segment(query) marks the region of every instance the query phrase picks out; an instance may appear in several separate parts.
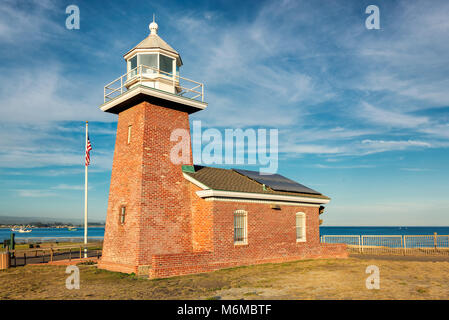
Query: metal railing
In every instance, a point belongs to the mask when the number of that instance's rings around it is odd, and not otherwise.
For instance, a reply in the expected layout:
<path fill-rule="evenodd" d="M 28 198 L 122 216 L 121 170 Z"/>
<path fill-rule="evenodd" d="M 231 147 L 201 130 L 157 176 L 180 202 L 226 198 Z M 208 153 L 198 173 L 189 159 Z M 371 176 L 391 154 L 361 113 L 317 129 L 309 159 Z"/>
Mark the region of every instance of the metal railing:
<path fill-rule="evenodd" d="M 139 65 L 113 81 L 104 86 L 104 101 L 105 103 L 115 98 L 128 91 L 130 85 L 137 83 L 141 84 L 149 81 L 153 81 L 157 79 L 162 79 L 167 83 L 171 82 L 174 94 L 195 100 L 204 102 L 204 84 L 193 80 L 182 77 L 176 74 L 164 71 L 156 68 L 143 65 Z"/>
<path fill-rule="evenodd" d="M 361 240 L 360 236 L 356 235 L 324 235 L 322 236 L 321 237 L 321 242 L 324 243 L 342 243 L 347 244 L 347 248 L 349 252 L 360 252 Z"/>
<path fill-rule="evenodd" d="M 441 254 L 445 254 L 449 255 L 449 235 L 405 235 L 404 238 L 404 249 L 407 254 L 431 254 L 436 253 Z"/>
<path fill-rule="evenodd" d="M 352 253 L 369 254 L 382 254 L 405 255 L 449 255 L 449 235 L 439 235 L 436 234 L 432 235 L 325 235 L 321 236 L 321 243 L 342 243 L 347 244 L 348 251 Z"/>
<path fill-rule="evenodd" d="M 11 255 L 10 262 L 11 267 L 22 266 L 29 264 L 37 264 L 65 260 L 79 259 L 83 258 L 86 250 L 88 258 L 99 258 L 102 253 L 102 242 L 96 243 L 72 245 L 67 245 L 43 247 L 39 247 L 27 249 L 5 250 Z"/>
<path fill-rule="evenodd" d="M 19 238 L 15 238 L 16 245 L 17 244 L 31 244 L 38 243 L 53 242 L 58 243 L 65 242 L 76 243 L 83 242 L 84 239 L 83 236 L 74 236 L 72 237 L 33 237 Z M 93 237 L 88 237 L 88 241 L 90 242 L 94 242 L 103 241 L 104 237 L 102 236 L 91 236 Z"/>

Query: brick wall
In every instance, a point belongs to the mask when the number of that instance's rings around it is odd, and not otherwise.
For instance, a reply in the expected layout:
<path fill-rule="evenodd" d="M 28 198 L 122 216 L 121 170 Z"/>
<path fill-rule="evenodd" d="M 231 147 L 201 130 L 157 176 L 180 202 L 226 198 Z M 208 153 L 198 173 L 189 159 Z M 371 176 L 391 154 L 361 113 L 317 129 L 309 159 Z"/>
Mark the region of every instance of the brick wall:
<path fill-rule="evenodd" d="M 118 120 L 104 241 L 103 254 L 98 267 L 114 271 L 136 273 L 148 265 L 150 277 L 166 277 L 175 275 L 204 272 L 232 266 L 288 261 L 306 258 L 347 256 L 345 245 L 323 245 L 319 243 L 319 207 L 280 205 L 281 210 L 272 210 L 269 204 L 251 202 L 207 201 L 198 197 L 195 192 L 200 189 L 182 177 L 182 164 L 174 164 L 170 159 L 170 152 L 175 143 L 169 140 L 174 129 L 184 129 L 189 132 L 188 113 L 143 102 L 120 113 Z M 233 214 L 235 210 L 246 210 L 248 218 L 248 243 L 244 245 L 234 245 L 234 229 Z M 296 242 L 296 212 L 306 213 L 306 242 Z M 120 208 L 126 206 L 125 224 L 120 224 Z M 128 143 L 128 132 L 132 125 L 130 143 Z M 192 156 L 190 151 L 188 164 L 192 164 Z"/>
<path fill-rule="evenodd" d="M 201 233 L 194 229 L 206 227 L 202 224 L 193 223 L 193 234 L 197 234 L 197 242 L 209 243 L 204 252 L 194 252 L 186 254 L 164 255 L 154 255 L 150 272 L 150 277 L 156 278 L 193 273 L 206 272 L 234 266 L 281 262 L 310 258 L 344 258 L 348 256 L 345 244 L 320 244 L 319 237 L 319 207 L 280 205 L 281 210 L 272 210 L 270 204 L 214 201 L 207 201 L 198 197 L 194 192 L 201 189 L 191 184 L 193 209 L 192 216 L 194 221 L 196 212 L 206 221 L 205 226 L 210 226 L 209 220 L 213 221 L 211 229 L 207 229 Z M 247 211 L 248 235 L 247 245 L 234 245 L 234 229 L 233 214 L 235 210 L 243 210 Z M 296 212 L 305 212 L 306 220 L 306 242 L 296 242 Z"/>
<path fill-rule="evenodd" d="M 170 136 L 174 129 L 184 129 L 189 132 L 188 113 L 143 102 L 120 113 L 118 117 L 117 132 L 109 196 L 103 251 L 100 267 L 126 272 L 138 265 L 149 265 L 153 254 L 192 252 L 190 200 L 190 190 L 182 175 L 182 163 L 174 165 L 170 159 L 170 151 L 177 142 L 170 142 Z M 122 206 L 126 206 L 126 219 L 124 225 L 120 223 L 119 211 Z M 128 144 L 128 127 L 132 126 L 130 143 Z M 192 157 L 190 152 L 188 164 L 192 164 Z"/>
<path fill-rule="evenodd" d="M 149 273 L 149 278 L 163 278 L 181 275 L 209 272 L 231 267 L 269 263 L 278 263 L 299 260 L 309 258 L 344 258 L 348 257 L 348 253 L 346 249 L 346 244 L 322 244 L 316 246 L 313 250 L 309 250 L 307 254 L 295 255 L 280 257 L 267 257 L 248 260 L 235 261 L 227 261 L 217 260 L 212 252 L 191 253 L 159 255 L 154 255 Z"/>
<path fill-rule="evenodd" d="M 315 247 L 319 244 L 319 227 L 318 208 L 314 207 L 308 207 L 284 205 L 280 206 L 281 210 L 275 210 L 270 208 L 270 204 L 251 203 L 229 202 L 217 201 L 214 205 L 214 249 L 218 258 L 228 261 L 237 261 L 279 257 L 295 255 L 295 256 L 306 255 L 309 250 Z M 233 213 L 237 210 L 244 210 L 247 212 L 248 234 L 248 240 L 246 245 L 234 245 L 233 236 Z M 296 242 L 296 212 L 303 212 L 306 216 L 306 242 Z"/>
<path fill-rule="evenodd" d="M 195 192 L 201 190 L 200 188 L 186 181 L 190 190 L 190 191 L 192 222 L 192 244 L 194 252 L 209 251 L 214 251 L 214 238 L 213 240 L 214 229 L 213 202 L 205 201 L 196 195 Z"/>
<path fill-rule="evenodd" d="M 139 234 L 135 231 L 139 230 L 141 207 L 142 181 L 143 142 L 144 124 L 144 110 L 145 106 L 143 103 L 135 107 L 124 111 L 119 114 L 118 119 L 116 139 L 111 177 L 103 250 L 101 262 L 116 266 L 114 267 L 115 272 L 121 266 L 132 266 L 137 265 L 137 256 L 133 253 L 137 252 L 139 245 Z M 119 214 L 121 206 L 126 206 L 126 222 L 123 226 L 119 220 Z M 128 136 L 128 126 L 132 125 L 131 143 L 127 144 Z"/>

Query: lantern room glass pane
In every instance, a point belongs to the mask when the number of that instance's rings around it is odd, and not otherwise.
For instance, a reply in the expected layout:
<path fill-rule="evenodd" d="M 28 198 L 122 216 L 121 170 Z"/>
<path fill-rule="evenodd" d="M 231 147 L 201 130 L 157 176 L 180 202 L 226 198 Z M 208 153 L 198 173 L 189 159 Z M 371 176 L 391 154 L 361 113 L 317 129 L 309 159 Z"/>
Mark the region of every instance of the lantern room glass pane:
<path fill-rule="evenodd" d="M 131 70 L 137 67 L 137 56 L 135 56 L 129 60 L 130 62 L 130 70 Z"/>
<path fill-rule="evenodd" d="M 134 57 L 128 60 L 128 72 L 129 72 L 135 68 L 137 67 L 137 56 L 134 56 Z M 137 70 L 135 70 L 128 74 L 127 77 L 128 80 L 133 77 L 136 76 L 137 72 Z"/>
<path fill-rule="evenodd" d="M 157 60 L 157 55 L 155 54 L 141 54 L 140 56 L 139 54 L 140 60 L 140 65 L 145 65 L 143 66 L 154 68 L 154 69 L 158 69 Z M 145 73 L 151 73 L 156 72 L 153 70 L 148 68 L 144 68 L 146 69 L 142 71 Z"/>
<path fill-rule="evenodd" d="M 175 59 L 162 55 L 160 55 L 160 69 L 163 71 L 171 74 L 173 71 L 173 60 Z"/>

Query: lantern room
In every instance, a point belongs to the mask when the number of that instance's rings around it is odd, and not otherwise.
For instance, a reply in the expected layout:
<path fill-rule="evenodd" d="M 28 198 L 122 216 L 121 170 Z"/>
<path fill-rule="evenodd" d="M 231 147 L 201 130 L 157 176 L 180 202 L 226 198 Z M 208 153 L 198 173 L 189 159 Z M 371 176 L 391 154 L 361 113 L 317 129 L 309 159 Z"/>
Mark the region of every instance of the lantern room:
<path fill-rule="evenodd" d="M 116 113 L 130 107 L 139 101 L 143 100 L 147 101 L 157 99 L 162 99 L 170 102 L 171 107 L 184 110 L 190 113 L 205 109 L 207 105 L 204 101 L 204 84 L 187 78 L 181 77 L 179 71 L 183 63 L 179 53 L 164 41 L 158 34 L 158 25 L 154 20 L 149 24 L 150 34 L 142 41 L 124 55 L 126 63 L 126 71 L 123 75 L 104 86 L 104 102 L 100 107 L 102 111 Z"/>
<path fill-rule="evenodd" d="M 126 77 L 126 87 L 130 88 L 138 82 L 143 85 L 153 88 L 173 93 L 178 93 L 182 90 L 179 85 L 179 69 L 182 65 L 182 61 L 178 52 L 169 45 L 157 34 L 158 30 L 158 24 L 153 20 L 149 26 L 150 32 L 149 36 L 139 43 L 139 44 L 123 56 L 126 61 L 127 72 Z"/>

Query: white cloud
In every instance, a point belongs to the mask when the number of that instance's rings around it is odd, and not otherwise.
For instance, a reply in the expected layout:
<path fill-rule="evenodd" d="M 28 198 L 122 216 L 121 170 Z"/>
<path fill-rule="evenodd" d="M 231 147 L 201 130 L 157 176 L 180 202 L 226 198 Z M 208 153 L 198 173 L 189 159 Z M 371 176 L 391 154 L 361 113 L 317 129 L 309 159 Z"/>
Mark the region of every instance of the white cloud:
<path fill-rule="evenodd" d="M 52 187 L 52 189 L 57 190 L 74 190 L 76 191 L 85 190 L 85 186 L 83 185 L 75 185 L 63 184 L 59 184 L 59 185 Z M 93 189 L 93 188 L 90 184 L 88 188 L 89 190 Z"/>
<path fill-rule="evenodd" d="M 423 172 L 432 171 L 432 169 L 426 168 L 401 168 L 400 170 L 404 171 L 417 172 Z"/>
<path fill-rule="evenodd" d="M 382 125 L 403 128 L 414 128 L 423 125 L 430 123 L 428 117 L 420 116 L 413 116 L 389 110 L 385 110 L 374 106 L 366 102 L 362 102 L 361 108 L 358 112 L 359 116 L 365 119 L 369 122 Z"/>
<path fill-rule="evenodd" d="M 430 126 L 420 129 L 420 131 L 429 135 L 432 136 L 449 140 L 449 124 L 443 124 L 441 125 L 435 124 L 431 126 Z"/>
<path fill-rule="evenodd" d="M 18 196 L 28 198 L 37 198 L 48 197 L 52 197 L 56 195 L 54 192 L 46 191 L 48 190 L 30 189 L 17 189 L 13 191 L 16 191 L 18 195 Z"/>
<path fill-rule="evenodd" d="M 351 169 L 370 168 L 374 168 L 377 166 L 371 165 L 356 165 L 338 166 L 332 166 L 320 164 L 317 164 L 313 167 L 324 169 Z"/>
<path fill-rule="evenodd" d="M 281 148 L 281 152 L 291 153 L 302 154 L 337 154 L 344 153 L 344 149 L 337 147 L 333 147 L 322 145 L 312 145 L 310 144 L 306 145 L 301 144 L 297 145 L 291 145 L 285 148 Z"/>
<path fill-rule="evenodd" d="M 27 1 L 27 7 L 32 10 L 27 11 L 23 10 L 18 2 L 13 0 L 3 0 L 0 9 L 0 41 L 9 45 L 19 43 L 23 45 L 23 41 L 18 42 L 17 40 L 26 40 L 27 45 L 37 41 L 43 41 L 51 39 L 50 35 L 61 34 L 64 29 L 64 24 L 56 21 L 50 18 L 50 14 L 57 12 L 57 9 L 53 1 Z"/>
<path fill-rule="evenodd" d="M 345 156 L 363 156 L 378 153 L 401 150 L 418 150 L 424 148 L 431 148 L 440 147 L 440 144 L 434 144 L 425 141 L 405 140 L 376 140 L 364 139 L 366 140 L 358 141 L 341 142 L 333 146 L 329 145 L 307 144 L 285 144 L 280 146 L 280 152 L 298 155 L 307 154 Z"/>
<path fill-rule="evenodd" d="M 49 123 L 27 124 L 8 123 L 0 125 L 0 168 L 23 168 L 56 167 L 62 166 L 60 174 L 56 169 L 48 170 L 43 175 L 69 174 L 76 168 L 65 168 L 68 166 L 82 166 L 84 163 L 84 138 L 77 139 L 76 136 L 64 134 L 65 130 L 60 130 L 62 124 L 54 125 L 50 121 Z M 105 149 L 100 145 L 94 145 L 94 149 L 91 153 L 91 163 L 94 170 L 110 170 L 112 166 L 112 156 L 113 150 Z"/>
<path fill-rule="evenodd" d="M 375 152 L 380 152 L 396 150 L 403 150 L 409 148 L 428 148 L 432 147 L 432 144 L 428 142 L 411 140 L 403 141 L 392 141 L 376 140 L 372 140 L 366 139 L 361 142 L 361 147 L 365 150 L 370 153 Z"/>
<path fill-rule="evenodd" d="M 86 93 L 80 94 L 83 89 L 78 83 L 71 82 L 71 79 L 64 76 L 60 66 L 53 64 L 44 67 L 18 68 L 6 78 L 0 79 L 0 99 L 2 106 L 0 109 L 0 117 L 3 122 L 33 123 L 55 121 L 97 120 L 104 121 L 112 121 L 116 119 L 107 115 L 99 110 L 96 105 L 92 105 L 88 97 L 93 95 L 93 91 L 86 88 Z"/>

